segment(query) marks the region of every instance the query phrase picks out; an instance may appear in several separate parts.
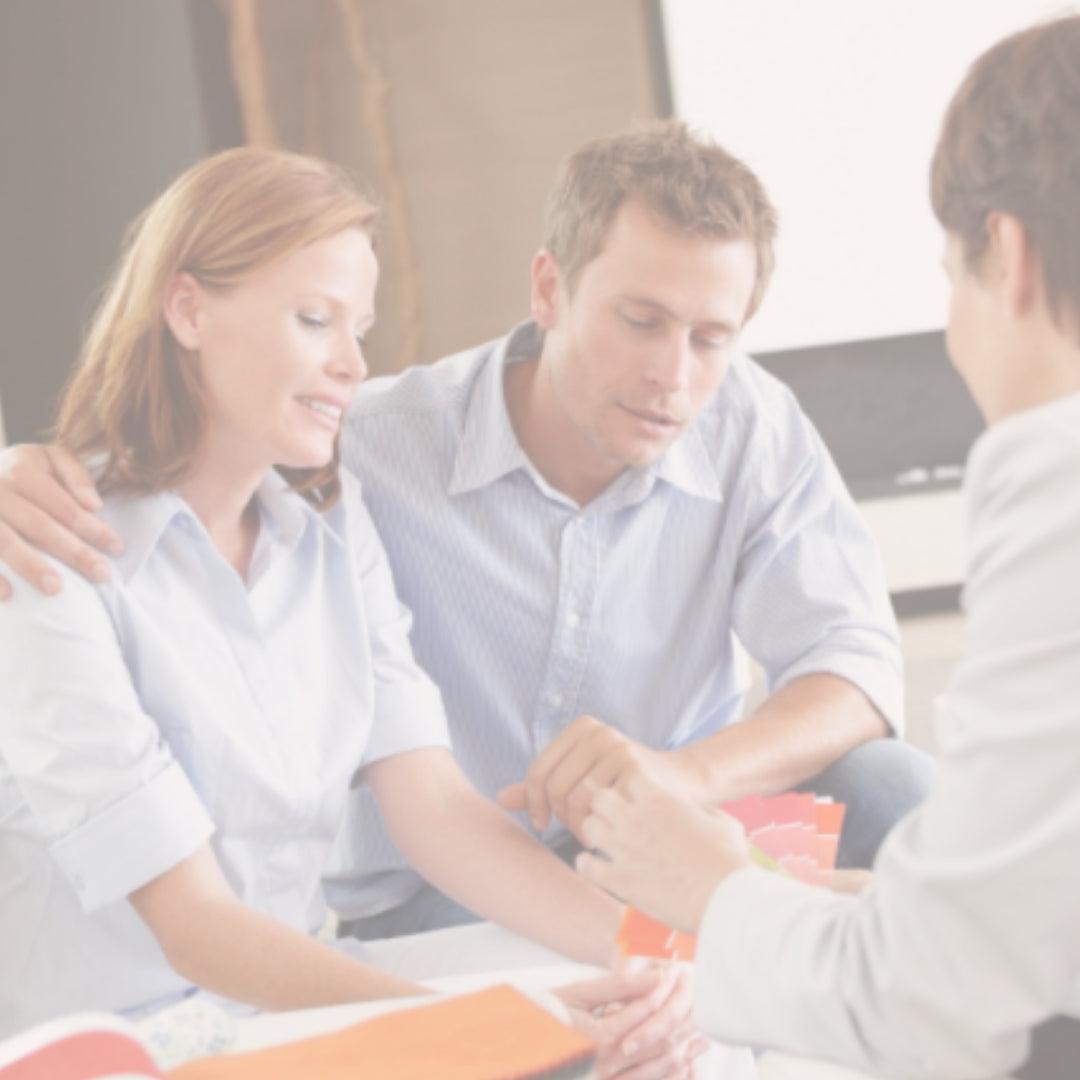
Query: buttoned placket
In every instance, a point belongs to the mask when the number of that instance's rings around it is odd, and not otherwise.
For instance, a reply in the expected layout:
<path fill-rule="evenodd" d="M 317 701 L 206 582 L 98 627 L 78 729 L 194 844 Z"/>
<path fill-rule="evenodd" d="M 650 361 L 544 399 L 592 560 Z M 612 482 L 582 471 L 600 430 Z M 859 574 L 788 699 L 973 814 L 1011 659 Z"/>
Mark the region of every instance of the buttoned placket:
<path fill-rule="evenodd" d="M 211 549 L 202 564 L 212 587 L 208 590 L 217 621 L 235 656 L 241 677 L 256 706 L 256 712 L 261 722 L 262 749 L 273 753 L 273 767 L 284 785 L 294 786 L 301 769 L 306 769 L 310 748 L 304 745 L 302 738 L 289 738 L 289 732 L 298 719 L 291 715 L 292 698 L 282 685 L 257 617 L 258 599 L 254 592 L 265 585 L 271 563 L 282 552 L 271 550 L 279 545 L 262 531 L 252 561 L 259 571 L 251 590 L 237 572 L 217 552 L 203 529 L 193 519 L 185 519 L 185 524 L 194 538 Z M 300 832 L 314 810 L 310 799 L 297 800 L 292 826 Z"/>
<path fill-rule="evenodd" d="M 589 660 L 589 643 L 599 579 L 600 523 L 595 515 L 588 510 L 577 512 L 567 520 L 561 531 L 559 545 L 557 598 L 551 642 L 534 721 L 534 750 L 538 752 L 576 716 L 581 685 Z"/>
<path fill-rule="evenodd" d="M 601 579 L 604 539 L 611 515 L 644 502 L 655 486 L 655 473 L 649 469 L 628 471 L 595 501 L 569 517 L 560 534 L 557 598 L 551 642 L 533 725 L 534 753 L 538 753 L 581 712 L 580 692 L 589 661 L 589 644 L 596 616 Z"/>

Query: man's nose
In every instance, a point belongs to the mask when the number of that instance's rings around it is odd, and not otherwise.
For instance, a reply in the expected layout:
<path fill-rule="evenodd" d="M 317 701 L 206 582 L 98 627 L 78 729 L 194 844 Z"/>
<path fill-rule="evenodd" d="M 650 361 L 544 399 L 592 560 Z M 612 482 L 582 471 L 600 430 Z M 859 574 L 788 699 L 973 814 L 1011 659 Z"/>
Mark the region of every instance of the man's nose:
<path fill-rule="evenodd" d="M 650 380 L 667 392 L 673 392 L 685 389 L 689 383 L 693 355 L 688 334 L 680 332 L 671 336 L 659 347 L 652 357 L 649 372 Z"/>

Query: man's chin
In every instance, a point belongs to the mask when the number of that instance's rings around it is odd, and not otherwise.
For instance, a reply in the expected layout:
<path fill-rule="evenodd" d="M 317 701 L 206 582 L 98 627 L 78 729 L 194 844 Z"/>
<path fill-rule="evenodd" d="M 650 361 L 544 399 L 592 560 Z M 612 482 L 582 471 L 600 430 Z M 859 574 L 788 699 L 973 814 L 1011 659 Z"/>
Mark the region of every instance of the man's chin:
<path fill-rule="evenodd" d="M 625 467 L 634 468 L 646 468 L 657 463 L 667 451 L 676 439 L 672 438 L 664 441 L 651 441 L 646 444 L 637 444 L 623 448 L 623 452 L 620 457 Z"/>

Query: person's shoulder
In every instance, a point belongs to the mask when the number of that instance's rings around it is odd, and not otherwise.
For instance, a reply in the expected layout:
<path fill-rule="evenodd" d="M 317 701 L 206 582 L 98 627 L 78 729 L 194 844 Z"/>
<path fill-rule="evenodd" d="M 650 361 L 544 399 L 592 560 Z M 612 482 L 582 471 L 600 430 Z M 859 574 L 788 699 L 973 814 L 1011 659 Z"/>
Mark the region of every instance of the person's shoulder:
<path fill-rule="evenodd" d="M 730 452 L 738 448 L 744 453 L 760 448 L 770 454 L 793 443 L 804 448 L 812 437 L 812 426 L 791 389 L 746 354 L 740 352 L 735 355 L 723 383 L 702 413 L 701 424 L 707 439 L 715 449 Z"/>
<path fill-rule="evenodd" d="M 488 344 L 461 351 L 428 364 L 417 364 L 397 374 L 373 377 L 361 385 L 350 414 L 361 420 L 388 415 L 446 413 L 464 409 L 478 373 L 491 350 Z"/>
<path fill-rule="evenodd" d="M 112 580 L 99 584 L 90 582 L 79 573 L 53 557 L 44 555 L 45 561 L 61 583 L 61 591 L 54 595 L 45 595 L 33 585 L 10 572 L 6 574 L 12 586 L 11 595 L 0 606 L 0 648 L 7 648 L 8 641 L 33 649 L 33 641 L 42 634 L 79 633 L 88 628 L 112 633 L 109 612 L 114 605 L 114 597 L 118 589 L 118 570 L 114 562 L 111 568 Z"/>
<path fill-rule="evenodd" d="M 1040 525 L 1049 525 L 1052 518 L 1062 524 L 1068 520 L 1072 529 L 1080 518 L 1080 496 L 1076 495 L 1076 477 L 1080 471 L 1080 394 L 1072 394 L 1008 416 L 989 426 L 977 439 L 969 454 L 965 478 L 965 485 L 972 524 L 996 520 L 1011 523 L 1025 521 Z"/>
<path fill-rule="evenodd" d="M 357 474 L 367 483 L 369 495 L 386 481 L 392 480 L 394 486 L 426 486 L 452 466 L 476 383 L 497 343 L 493 343 L 449 356 L 429 365 L 417 365 L 397 375 L 375 378 L 362 386 L 342 428 L 341 454 L 344 468 Z"/>

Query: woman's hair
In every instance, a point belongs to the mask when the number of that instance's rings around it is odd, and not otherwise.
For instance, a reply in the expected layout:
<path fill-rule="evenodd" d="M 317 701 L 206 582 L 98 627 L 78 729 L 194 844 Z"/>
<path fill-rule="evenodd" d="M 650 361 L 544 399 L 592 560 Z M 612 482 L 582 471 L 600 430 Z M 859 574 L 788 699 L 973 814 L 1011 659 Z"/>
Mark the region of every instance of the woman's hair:
<path fill-rule="evenodd" d="M 205 289 L 227 289 L 269 264 L 313 242 L 354 226 L 370 234 L 376 210 L 340 169 L 321 160 L 276 150 L 244 146 L 214 155 L 184 172 L 131 226 L 118 265 L 93 318 L 76 367 L 63 395 L 56 432 L 58 441 L 75 453 L 100 459 L 102 491 L 120 487 L 146 492 L 173 487 L 190 471 L 204 431 L 205 411 L 197 365 L 173 336 L 162 314 L 166 289 L 179 271 L 191 274 Z M 279 469 L 297 491 L 320 508 L 331 506 L 339 492 L 337 440 L 331 462 L 321 468 Z"/>
<path fill-rule="evenodd" d="M 1019 219 L 1040 264 L 1054 318 L 1080 333 L 1080 16 L 1071 15 L 1028 28 L 997 43 L 975 61 L 948 108 L 931 167 L 930 186 L 933 209 L 942 226 L 960 239 L 968 268 L 977 269 L 989 243 L 986 219 L 997 210 Z"/>

